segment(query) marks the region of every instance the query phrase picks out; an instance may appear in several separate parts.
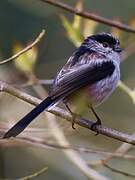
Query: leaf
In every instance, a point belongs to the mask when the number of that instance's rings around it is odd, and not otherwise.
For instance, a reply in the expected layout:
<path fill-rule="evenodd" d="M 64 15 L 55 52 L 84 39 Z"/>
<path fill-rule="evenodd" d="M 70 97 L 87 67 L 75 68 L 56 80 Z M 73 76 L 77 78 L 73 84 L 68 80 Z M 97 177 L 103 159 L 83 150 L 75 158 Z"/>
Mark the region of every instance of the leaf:
<path fill-rule="evenodd" d="M 60 17 L 62 21 L 62 23 L 67 33 L 68 37 L 73 43 L 74 45 L 78 47 L 81 43 L 82 42 L 80 33 L 78 32 L 76 32 L 78 31 L 74 29 L 71 22 L 69 22 L 69 21 L 65 16 L 61 15 Z"/>
<path fill-rule="evenodd" d="M 120 39 L 122 35 L 122 30 L 118 29 L 119 28 L 112 27 L 111 29 L 111 33 L 115 36 Z M 115 22 L 117 20 L 117 22 L 120 22 L 120 20 L 116 19 L 115 18 Z"/>
<path fill-rule="evenodd" d="M 99 24 L 95 21 L 86 19 L 84 21 L 83 34 L 83 35 L 85 38 L 93 34 L 94 34 L 95 31 L 98 25 Z"/>
<path fill-rule="evenodd" d="M 124 46 L 125 42 L 123 34 L 123 31 L 117 28 L 113 27 L 111 29 L 111 33 L 120 40 L 121 47 L 122 46 Z M 121 23 L 121 20 L 118 18 L 114 18 L 113 20 L 118 22 Z"/>
<path fill-rule="evenodd" d="M 16 67 L 21 71 L 25 73 L 26 72 L 33 72 L 35 65 L 37 57 L 38 52 L 36 47 L 33 47 L 33 48 L 29 50 L 17 58 L 16 58 L 14 62 Z M 13 52 L 14 54 L 17 53 L 23 49 L 23 46 L 21 44 L 17 43 L 16 43 L 13 48 Z"/>
<path fill-rule="evenodd" d="M 135 28 L 135 17 L 132 17 L 129 21 L 129 26 L 132 26 L 130 27 Z"/>
<path fill-rule="evenodd" d="M 81 25 L 82 17 L 77 15 L 74 15 L 74 19 L 72 24 L 73 28 L 80 31 Z M 81 11 L 83 9 L 83 5 L 81 0 L 79 0 L 76 5 L 75 7 L 76 9 Z"/>

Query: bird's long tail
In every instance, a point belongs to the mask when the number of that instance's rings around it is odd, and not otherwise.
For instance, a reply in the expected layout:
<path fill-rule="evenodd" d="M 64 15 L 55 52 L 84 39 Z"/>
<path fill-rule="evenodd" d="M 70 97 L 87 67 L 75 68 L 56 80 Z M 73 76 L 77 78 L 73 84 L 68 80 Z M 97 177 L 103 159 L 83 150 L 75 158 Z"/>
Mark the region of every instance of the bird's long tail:
<path fill-rule="evenodd" d="M 7 131 L 3 137 L 4 138 L 16 137 L 19 134 L 31 123 L 34 118 L 35 118 L 42 112 L 46 109 L 52 104 L 54 104 L 55 100 L 53 99 L 50 98 L 52 97 L 48 97 L 44 100 L 31 111 L 25 116 L 8 131 Z"/>

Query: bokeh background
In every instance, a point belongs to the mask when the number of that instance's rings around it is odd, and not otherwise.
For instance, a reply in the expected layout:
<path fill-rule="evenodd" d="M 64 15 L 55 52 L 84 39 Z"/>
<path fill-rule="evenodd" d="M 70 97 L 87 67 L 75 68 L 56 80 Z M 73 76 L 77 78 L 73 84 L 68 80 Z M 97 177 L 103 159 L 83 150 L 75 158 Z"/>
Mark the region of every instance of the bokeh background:
<path fill-rule="evenodd" d="M 10 57 L 20 46 L 24 47 L 35 39 L 42 29 L 46 29 L 46 35 L 32 52 L 36 55 L 29 58 L 33 58 L 35 62 L 33 70 L 37 78 L 42 79 L 52 79 L 60 68 L 64 65 L 67 60 L 76 48 L 74 44 L 69 38 L 61 20 L 60 15 L 64 15 L 71 23 L 73 19 L 73 15 L 54 7 L 36 0 L 0 0 L 0 60 Z M 35 178 L 40 180 L 45 179 L 87 179 L 65 156 L 61 150 L 44 149 L 27 146 L 19 146 L 2 146 L 0 149 L 0 179 L 8 178 L 11 179 L 15 179 L 32 174 L 46 166 L 49 169 Z M 135 128 L 134 120 L 135 114 L 135 108 L 129 96 L 119 88 L 117 89 L 110 98 L 99 107 L 98 106 L 97 111 L 106 126 L 129 133 L 133 133 Z M 104 0 L 100 1 L 96 0 L 83 0 L 84 9 L 98 14 L 111 19 L 118 19 L 124 23 L 129 24 L 134 21 L 135 11 L 135 2 L 130 0 L 126 1 L 120 0 L 118 1 L 114 0 L 110 1 Z M 65 120 L 59 120 L 61 127 L 63 128 L 67 127 L 65 134 L 69 142 L 73 145 L 87 146 L 88 147 L 97 148 L 108 151 L 112 151 L 120 146 L 121 142 L 106 137 L 102 135 L 94 136 L 94 133 L 86 129 L 77 126 L 75 131 L 71 129 L 70 124 L 67 124 Z M 12 96 L 5 93 L 0 93 L 0 117 L 1 122 L 12 123 L 18 120 L 30 110 L 32 106 Z M 9 83 L 19 85 L 27 82 L 28 76 L 21 71 L 13 61 L 0 66 L 0 79 Z M 134 58 L 135 54 L 133 54 L 121 64 L 121 78 L 129 87 L 134 88 L 135 84 L 135 63 Z M 110 160 L 110 164 L 115 167 L 135 174 L 135 162 L 133 161 L 118 159 Z M 128 177 L 116 174 L 105 168 L 98 169 L 101 173 L 114 179 L 128 179 Z M 45 133 L 49 136 L 49 130 L 46 126 L 45 120 L 41 114 L 37 121 L 31 124 L 32 127 L 45 127 Z M 103 24 L 97 24 L 93 32 L 101 32 L 103 31 L 110 32 L 115 30 Z M 123 48 L 127 47 L 127 41 L 131 38 L 128 32 L 119 32 L 122 33 L 122 44 Z M 102 157 L 94 154 L 84 154 L 83 152 L 82 157 L 88 161 L 93 161 Z M 36 97 L 37 95 L 32 87 L 26 87 L 20 89 Z M 74 0 L 70 0 L 67 2 L 66 0 L 61 2 L 69 3 L 74 6 L 78 2 Z M 50 86 L 44 86 L 47 91 Z M 91 24 L 86 27 L 91 29 Z M 133 149 L 130 153 L 134 153 Z"/>

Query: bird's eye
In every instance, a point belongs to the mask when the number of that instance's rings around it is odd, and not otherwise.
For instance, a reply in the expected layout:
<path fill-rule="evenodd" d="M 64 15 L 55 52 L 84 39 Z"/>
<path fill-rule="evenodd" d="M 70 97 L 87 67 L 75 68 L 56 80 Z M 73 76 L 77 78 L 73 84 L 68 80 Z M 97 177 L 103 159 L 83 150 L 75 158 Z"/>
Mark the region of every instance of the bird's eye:
<path fill-rule="evenodd" d="M 107 42 L 104 42 L 103 45 L 103 47 L 107 48 L 109 45 Z"/>

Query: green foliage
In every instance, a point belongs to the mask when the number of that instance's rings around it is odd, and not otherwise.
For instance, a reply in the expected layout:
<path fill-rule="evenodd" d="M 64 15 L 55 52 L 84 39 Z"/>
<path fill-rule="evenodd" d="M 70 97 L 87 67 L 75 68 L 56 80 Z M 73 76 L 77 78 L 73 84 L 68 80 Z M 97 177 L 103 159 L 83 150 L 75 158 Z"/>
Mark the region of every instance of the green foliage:
<path fill-rule="evenodd" d="M 73 20 L 71 23 L 64 15 L 61 15 L 60 17 L 63 25 L 66 31 L 67 35 L 67 36 L 72 43 L 77 47 L 79 46 L 84 39 L 85 38 L 88 36 L 89 36 L 94 33 L 98 24 L 97 22 L 91 20 L 85 19 L 77 15 L 74 15 Z M 76 5 L 76 9 L 81 10 L 83 10 L 83 5 L 82 1 L 78 1 Z"/>
<path fill-rule="evenodd" d="M 16 58 L 14 62 L 17 69 L 25 73 L 27 72 L 31 72 L 29 73 L 33 72 L 37 58 L 37 56 L 38 52 L 36 47 L 33 47 L 33 48 L 23 54 L 17 58 Z M 13 54 L 15 54 L 23 49 L 22 45 L 18 43 L 16 43 L 13 48 Z"/>

